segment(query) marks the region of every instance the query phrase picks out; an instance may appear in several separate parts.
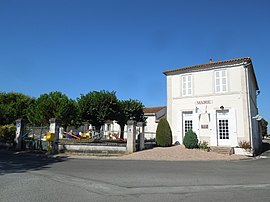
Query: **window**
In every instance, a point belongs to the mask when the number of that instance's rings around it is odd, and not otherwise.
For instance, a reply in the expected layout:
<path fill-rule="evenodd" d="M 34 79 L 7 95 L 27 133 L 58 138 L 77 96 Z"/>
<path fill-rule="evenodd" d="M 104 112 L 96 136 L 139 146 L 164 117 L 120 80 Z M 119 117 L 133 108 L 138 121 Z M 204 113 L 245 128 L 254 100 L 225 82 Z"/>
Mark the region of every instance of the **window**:
<path fill-rule="evenodd" d="M 191 75 L 185 75 L 187 76 L 182 76 L 182 96 L 188 96 L 192 95 L 192 79 Z"/>
<path fill-rule="evenodd" d="M 218 127 L 219 133 L 219 139 L 229 139 L 229 131 L 228 124 L 228 120 L 219 120 L 219 129 Z"/>
<path fill-rule="evenodd" d="M 192 120 L 185 120 L 185 126 L 184 130 L 185 128 L 185 133 L 189 130 L 191 129 L 192 131 Z"/>
<path fill-rule="evenodd" d="M 227 90 L 227 71 L 225 70 L 221 70 L 219 71 L 215 71 L 215 91 L 216 93 L 227 92 L 228 88 Z"/>
<path fill-rule="evenodd" d="M 193 115 L 192 112 L 183 112 L 183 131 L 185 135 L 187 131 L 191 129 L 192 131 L 193 127 L 193 123 L 192 119 Z"/>

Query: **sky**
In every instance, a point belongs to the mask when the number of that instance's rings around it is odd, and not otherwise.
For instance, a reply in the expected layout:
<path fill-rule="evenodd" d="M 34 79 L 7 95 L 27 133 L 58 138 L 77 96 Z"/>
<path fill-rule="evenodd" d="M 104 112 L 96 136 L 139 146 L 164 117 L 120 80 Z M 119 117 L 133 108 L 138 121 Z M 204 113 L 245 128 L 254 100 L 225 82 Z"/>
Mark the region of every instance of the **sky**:
<path fill-rule="evenodd" d="M 166 78 L 162 71 L 209 62 L 210 56 L 215 61 L 251 56 L 261 93 L 258 97 L 259 112 L 266 120 L 270 121 L 269 103 L 270 71 L 269 63 L 270 55 L 270 0 L 228 0 L 224 1 L 210 0 L 86 0 L 0 0 L 0 91 L 7 92 L 14 91 L 37 97 L 41 94 L 53 91 L 60 91 L 73 99 L 89 92 L 102 90 L 115 91 L 118 99 L 136 99 L 141 101 L 146 107 L 166 105 Z"/>

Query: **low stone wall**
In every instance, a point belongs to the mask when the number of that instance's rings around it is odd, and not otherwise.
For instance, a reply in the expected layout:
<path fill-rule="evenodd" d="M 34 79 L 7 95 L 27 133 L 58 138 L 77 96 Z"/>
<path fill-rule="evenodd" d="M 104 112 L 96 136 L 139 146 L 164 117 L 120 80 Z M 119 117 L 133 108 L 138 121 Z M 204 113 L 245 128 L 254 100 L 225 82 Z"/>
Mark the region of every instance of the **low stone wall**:
<path fill-rule="evenodd" d="M 61 152 L 80 153 L 95 154 L 110 155 L 125 154 L 127 153 L 126 144 L 117 144 L 91 143 L 79 143 L 81 144 L 75 143 L 60 143 L 59 146 L 59 151 Z"/>

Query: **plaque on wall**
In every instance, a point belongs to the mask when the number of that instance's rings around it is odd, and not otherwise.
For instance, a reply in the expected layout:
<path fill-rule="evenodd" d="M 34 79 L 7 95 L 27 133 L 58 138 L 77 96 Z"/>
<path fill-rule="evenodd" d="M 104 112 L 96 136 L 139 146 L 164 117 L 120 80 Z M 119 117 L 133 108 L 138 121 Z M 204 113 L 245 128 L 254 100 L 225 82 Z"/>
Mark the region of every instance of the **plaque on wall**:
<path fill-rule="evenodd" d="M 203 124 L 205 125 L 201 125 L 201 129 L 208 129 L 208 124 Z"/>

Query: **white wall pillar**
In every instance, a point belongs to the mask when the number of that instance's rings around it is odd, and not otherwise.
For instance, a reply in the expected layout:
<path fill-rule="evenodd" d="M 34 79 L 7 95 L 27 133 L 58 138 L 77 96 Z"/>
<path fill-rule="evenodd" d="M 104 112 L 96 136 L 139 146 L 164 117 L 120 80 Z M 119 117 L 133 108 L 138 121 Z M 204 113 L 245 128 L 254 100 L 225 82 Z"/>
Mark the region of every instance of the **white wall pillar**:
<path fill-rule="evenodd" d="M 132 153 L 136 151 L 136 121 L 132 120 L 129 120 L 127 123 L 127 153 Z"/>
<path fill-rule="evenodd" d="M 16 135 L 14 141 L 16 145 L 16 150 L 20 150 L 22 149 L 22 145 L 23 135 L 25 127 L 24 121 L 21 119 L 17 119 L 16 122 Z"/>
<path fill-rule="evenodd" d="M 143 122 L 138 122 L 138 125 L 141 129 L 139 136 L 139 150 L 142 151 L 145 147 L 144 142 L 145 144 L 145 123 Z"/>
<path fill-rule="evenodd" d="M 54 139 L 52 149 L 52 153 L 54 154 L 58 153 L 58 149 L 59 135 L 59 130 L 60 126 L 59 121 L 54 118 L 52 118 L 48 121 L 50 121 L 50 128 L 49 132 L 54 133 Z"/>
<path fill-rule="evenodd" d="M 211 135 L 210 142 L 210 146 L 217 146 L 217 135 L 216 120 L 216 112 L 215 110 L 211 110 L 210 113 L 210 124 L 209 122 Z"/>

